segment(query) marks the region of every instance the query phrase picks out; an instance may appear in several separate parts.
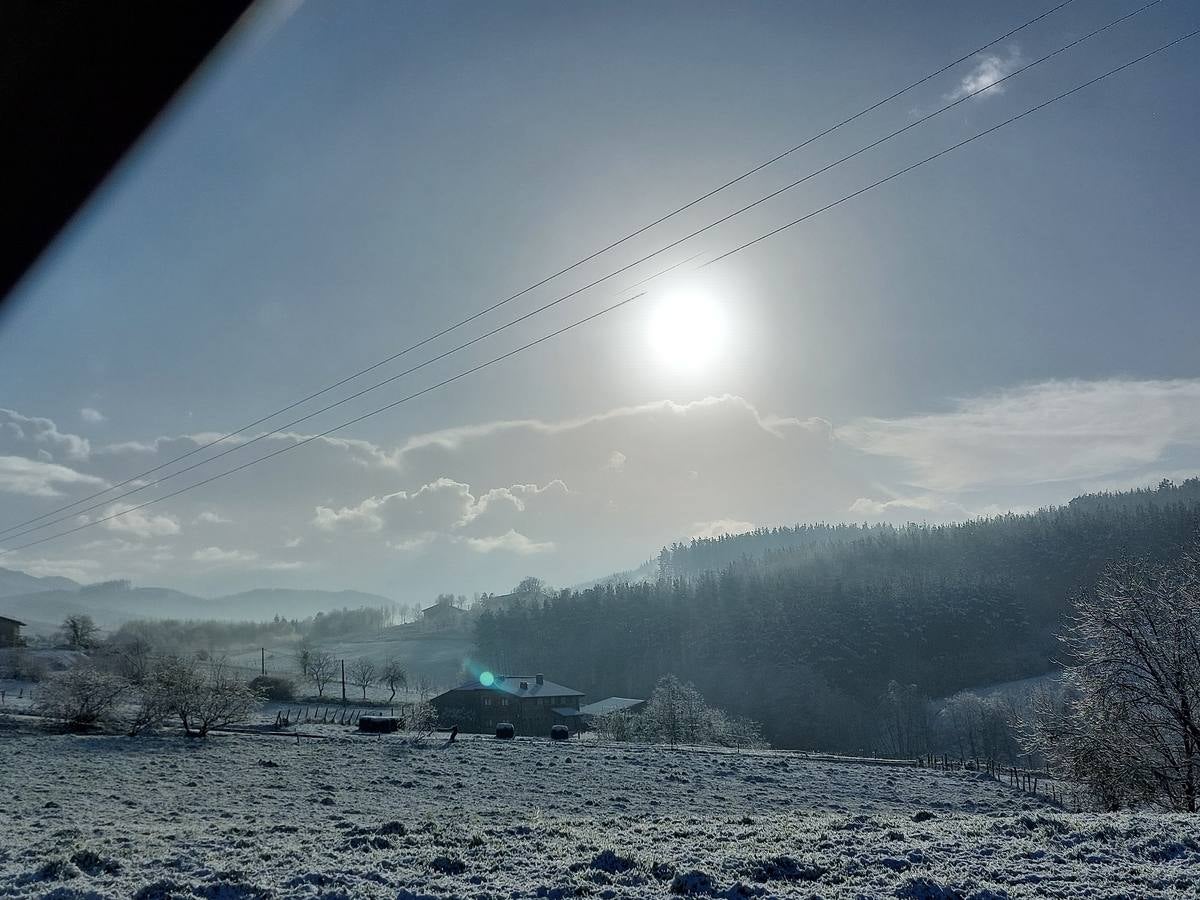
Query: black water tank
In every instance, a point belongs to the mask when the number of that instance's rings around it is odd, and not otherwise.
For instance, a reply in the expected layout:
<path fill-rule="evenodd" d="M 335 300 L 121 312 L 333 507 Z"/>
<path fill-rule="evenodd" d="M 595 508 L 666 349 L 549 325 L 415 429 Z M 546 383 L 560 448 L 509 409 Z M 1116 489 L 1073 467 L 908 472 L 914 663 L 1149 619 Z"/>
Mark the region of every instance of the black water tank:
<path fill-rule="evenodd" d="M 496 730 L 495 734 L 498 739 L 502 739 L 509 740 L 514 738 L 515 734 L 515 728 L 512 723 L 504 722 L 496 724 Z"/>

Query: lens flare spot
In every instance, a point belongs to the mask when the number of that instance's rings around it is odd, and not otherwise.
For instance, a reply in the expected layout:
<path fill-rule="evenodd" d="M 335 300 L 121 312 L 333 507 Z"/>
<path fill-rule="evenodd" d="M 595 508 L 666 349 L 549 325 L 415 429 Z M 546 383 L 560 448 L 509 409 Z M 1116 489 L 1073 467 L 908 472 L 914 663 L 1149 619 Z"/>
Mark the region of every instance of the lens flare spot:
<path fill-rule="evenodd" d="M 493 674 L 489 671 L 483 671 L 479 676 L 479 682 L 485 687 L 489 687 L 494 684 L 495 678 Z"/>

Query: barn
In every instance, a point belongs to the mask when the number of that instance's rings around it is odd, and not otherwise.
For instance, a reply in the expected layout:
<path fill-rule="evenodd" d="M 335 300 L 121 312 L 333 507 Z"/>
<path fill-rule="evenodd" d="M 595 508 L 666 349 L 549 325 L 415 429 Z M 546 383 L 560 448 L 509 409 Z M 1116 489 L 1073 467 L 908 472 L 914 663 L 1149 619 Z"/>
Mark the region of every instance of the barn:
<path fill-rule="evenodd" d="M 633 698 L 611 697 L 579 707 L 579 712 L 589 724 L 596 717 L 617 712 L 636 713 L 642 711 L 646 706 L 647 701 Z"/>
<path fill-rule="evenodd" d="M 25 627 L 25 623 L 8 617 L 0 616 L 0 647 L 7 648 L 21 646 L 23 642 L 20 635 L 20 628 Z"/>
<path fill-rule="evenodd" d="M 552 725 L 576 721 L 584 693 L 546 679 L 543 674 L 527 675 L 505 675 L 485 673 L 484 677 L 470 681 L 435 697 L 431 702 L 438 711 L 441 723 L 446 726 L 458 725 L 463 732 L 492 733 L 499 722 L 512 722 L 517 735 L 547 736 Z"/>

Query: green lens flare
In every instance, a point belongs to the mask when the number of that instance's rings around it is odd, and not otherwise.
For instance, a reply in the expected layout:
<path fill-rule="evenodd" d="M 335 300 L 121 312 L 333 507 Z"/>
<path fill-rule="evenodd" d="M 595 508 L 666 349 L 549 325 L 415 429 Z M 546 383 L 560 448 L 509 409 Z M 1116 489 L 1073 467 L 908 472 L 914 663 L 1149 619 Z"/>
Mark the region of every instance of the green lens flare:
<path fill-rule="evenodd" d="M 483 671 L 479 676 L 479 680 L 482 686 L 488 687 L 492 686 L 495 680 L 494 675 L 489 671 Z"/>

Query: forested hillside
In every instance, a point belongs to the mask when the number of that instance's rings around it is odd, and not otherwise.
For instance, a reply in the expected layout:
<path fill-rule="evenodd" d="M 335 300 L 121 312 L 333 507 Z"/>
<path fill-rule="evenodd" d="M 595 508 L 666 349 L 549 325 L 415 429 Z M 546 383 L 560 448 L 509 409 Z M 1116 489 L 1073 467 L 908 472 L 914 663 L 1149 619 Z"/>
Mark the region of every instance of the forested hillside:
<path fill-rule="evenodd" d="M 763 722 L 769 740 L 785 746 L 870 750 L 878 737 L 874 714 L 890 680 L 916 685 L 920 693 L 936 698 L 964 688 L 1040 674 L 1053 668 L 1061 652 L 1056 640 L 1073 592 L 1090 588 L 1105 562 L 1126 554 L 1166 560 L 1196 536 L 1200 522 L 1200 479 L 1175 486 L 1164 482 L 1157 490 L 1082 496 L 1064 507 L 942 526 L 797 526 L 676 545 L 660 554 L 661 578 L 655 583 L 608 585 L 560 594 L 515 610 L 482 614 L 477 625 L 479 660 L 502 671 L 543 671 L 598 696 L 647 696 L 658 676 L 670 672 L 695 683 L 711 702 Z"/>

